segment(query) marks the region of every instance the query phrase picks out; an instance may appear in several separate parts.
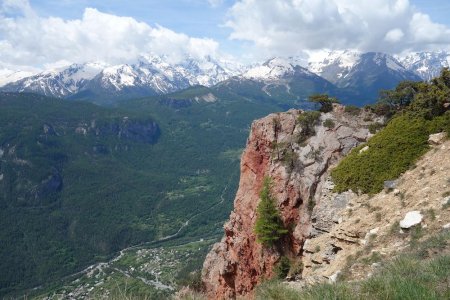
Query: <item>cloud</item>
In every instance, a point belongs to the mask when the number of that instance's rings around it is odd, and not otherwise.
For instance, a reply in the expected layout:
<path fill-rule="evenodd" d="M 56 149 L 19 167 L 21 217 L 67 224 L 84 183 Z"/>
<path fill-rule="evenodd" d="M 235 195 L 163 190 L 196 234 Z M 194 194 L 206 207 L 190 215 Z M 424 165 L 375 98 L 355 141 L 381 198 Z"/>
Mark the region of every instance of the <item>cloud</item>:
<path fill-rule="evenodd" d="M 101 12 L 93 8 L 86 8 L 81 19 L 70 20 L 54 17 L 45 18 L 38 16 L 30 6 L 28 0 L 3 0 L 0 9 L 0 66 L 10 68 L 24 66 L 45 66 L 67 62 L 76 62 L 99 61 L 110 63 L 121 63 L 133 61 L 141 55 L 153 53 L 168 56 L 172 61 L 176 61 L 187 55 L 194 57 L 214 56 L 218 54 L 219 43 L 211 39 L 194 38 L 158 25 L 152 26 L 129 17 L 122 17 Z"/>
<path fill-rule="evenodd" d="M 213 7 L 217 7 L 223 4 L 224 2 L 224 0 L 207 0 L 209 4 Z"/>
<path fill-rule="evenodd" d="M 407 0 L 267 0 L 239 0 L 230 9 L 226 26 L 232 30 L 231 39 L 252 42 L 255 50 L 263 56 L 272 55 L 292 55 L 307 50 L 329 49 L 333 50 L 356 49 L 363 51 L 378 51 L 394 53 L 399 53 L 405 51 L 416 51 L 442 49 L 449 49 L 450 41 L 450 28 L 433 22 L 428 15 L 422 13 Z"/>

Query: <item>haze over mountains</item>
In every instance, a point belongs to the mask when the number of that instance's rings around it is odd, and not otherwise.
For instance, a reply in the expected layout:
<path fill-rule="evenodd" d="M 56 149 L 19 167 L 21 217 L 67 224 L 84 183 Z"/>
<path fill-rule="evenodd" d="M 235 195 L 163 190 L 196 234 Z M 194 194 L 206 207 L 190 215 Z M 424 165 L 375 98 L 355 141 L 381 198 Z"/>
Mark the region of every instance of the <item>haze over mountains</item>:
<path fill-rule="evenodd" d="M 98 98 L 129 98 L 167 94 L 198 85 L 211 87 L 228 80 L 263 82 L 285 87 L 290 94 L 290 86 L 301 83 L 307 78 L 316 82 L 319 86 L 312 92 L 325 92 L 335 89 L 342 90 L 355 96 L 362 96 L 363 90 L 368 100 L 363 102 L 372 102 L 377 96 L 379 90 L 392 88 L 399 82 L 405 80 L 429 80 L 439 74 L 440 70 L 450 65 L 450 54 L 446 52 L 422 52 L 400 57 L 395 57 L 384 53 L 347 51 L 332 51 L 318 59 L 311 59 L 306 63 L 302 59 L 294 57 L 286 58 L 276 57 L 255 65 L 247 66 L 231 61 L 213 59 L 208 56 L 202 59 L 187 58 L 177 63 L 171 63 L 167 57 L 155 55 L 142 57 L 135 63 L 112 65 L 92 62 L 81 64 L 74 64 L 67 67 L 46 71 L 30 76 L 25 72 L 5 73 L 0 75 L 1 90 L 11 92 L 31 92 L 54 97 L 75 99 Z M 271 95 L 266 86 L 264 92 Z"/>

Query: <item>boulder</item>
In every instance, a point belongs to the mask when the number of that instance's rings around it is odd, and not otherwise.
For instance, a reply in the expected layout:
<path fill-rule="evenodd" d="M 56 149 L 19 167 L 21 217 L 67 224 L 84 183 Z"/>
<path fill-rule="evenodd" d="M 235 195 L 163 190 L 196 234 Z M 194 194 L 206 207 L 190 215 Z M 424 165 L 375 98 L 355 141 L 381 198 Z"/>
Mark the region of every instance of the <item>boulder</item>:
<path fill-rule="evenodd" d="M 393 180 L 388 180 L 390 181 L 384 181 L 384 188 L 387 189 L 395 189 L 397 186 L 397 181 Z"/>
<path fill-rule="evenodd" d="M 369 150 L 369 146 L 367 146 L 363 147 L 363 148 L 359 150 L 359 154 L 363 153 Z"/>
<path fill-rule="evenodd" d="M 443 143 L 446 139 L 447 138 L 447 134 L 446 132 L 442 132 L 440 133 L 432 134 L 429 136 L 428 143 L 432 145 L 439 145 Z"/>
<path fill-rule="evenodd" d="M 421 223 L 423 218 L 419 211 L 411 211 L 406 214 L 403 220 L 400 221 L 400 227 L 404 229 L 407 229 L 412 227 L 416 225 Z"/>
<path fill-rule="evenodd" d="M 334 283 L 336 282 L 339 275 L 340 275 L 341 271 L 338 271 L 329 277 L 329 281 L 330 283 Z"/>

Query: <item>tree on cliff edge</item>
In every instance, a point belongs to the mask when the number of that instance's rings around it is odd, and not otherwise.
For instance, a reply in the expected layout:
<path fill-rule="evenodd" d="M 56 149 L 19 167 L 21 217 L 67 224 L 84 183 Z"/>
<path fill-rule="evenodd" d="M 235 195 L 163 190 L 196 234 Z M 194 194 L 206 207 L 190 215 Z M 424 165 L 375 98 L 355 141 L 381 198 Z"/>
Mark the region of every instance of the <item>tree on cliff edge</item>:
<path fill-rule="evenodd" d="M 260 193 L 260 202 L 257 208 L 257 219 L 255 225 L 254 231 L 257 237 L 257 241 L 265 246 L 270 247 L 284 235 L 288 232 L 284 227 L 278 210 L 275 205 L 275 201 L 272 195 L 270 190 L 271 186 L 271 181 L 269 177 L 265 177 L 264 180 L 263 187 Z"/>

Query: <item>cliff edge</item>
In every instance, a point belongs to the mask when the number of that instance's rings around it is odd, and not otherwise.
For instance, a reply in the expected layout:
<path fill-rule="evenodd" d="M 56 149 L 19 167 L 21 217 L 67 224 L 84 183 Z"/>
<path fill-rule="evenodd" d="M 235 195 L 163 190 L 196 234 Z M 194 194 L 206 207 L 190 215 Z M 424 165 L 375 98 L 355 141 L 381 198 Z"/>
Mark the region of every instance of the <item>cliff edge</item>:
<path fill-rule="evenodd" d="M 215 244 L 206 258 L 202 272 L 202 279 L 209 297 L 215 299 L 226 299 L 249 294 L 260 281 L 273 275 L 273 268 L 283 255 L 295 259 L 303 254 L 305 241 L 309 238 L 325 233 L 334 224 L 339 222 L 334 212 L 344 205 L 345 200 L 329 202 L 324 200 L 330 191 L 329 170 L 345 155 L 353 148 L 371 137 L 367 126 L 379 120 L 367 111 L 347 112 L 343 106 L 335 104 L 331 112 L 319 115 L 306 123 L 303 117 L 311 113 L 295 110 L 291 110 L 284 113 L 272 114 L 253 123 L 247 145 L 241 159 L 241 177 L 232 212 L 229 221 L 224 225 L 225 235 L 219 243 Z M 253 230 L 256 219 L 256 209 L 259 202 L 259 194 L 265 176 L 269 176 L 273 183 L 272 193 L 276 201 L 284 226 L 289 229 L 289 233 L 277 247 L 263 247 L 257 242 Z"/>

